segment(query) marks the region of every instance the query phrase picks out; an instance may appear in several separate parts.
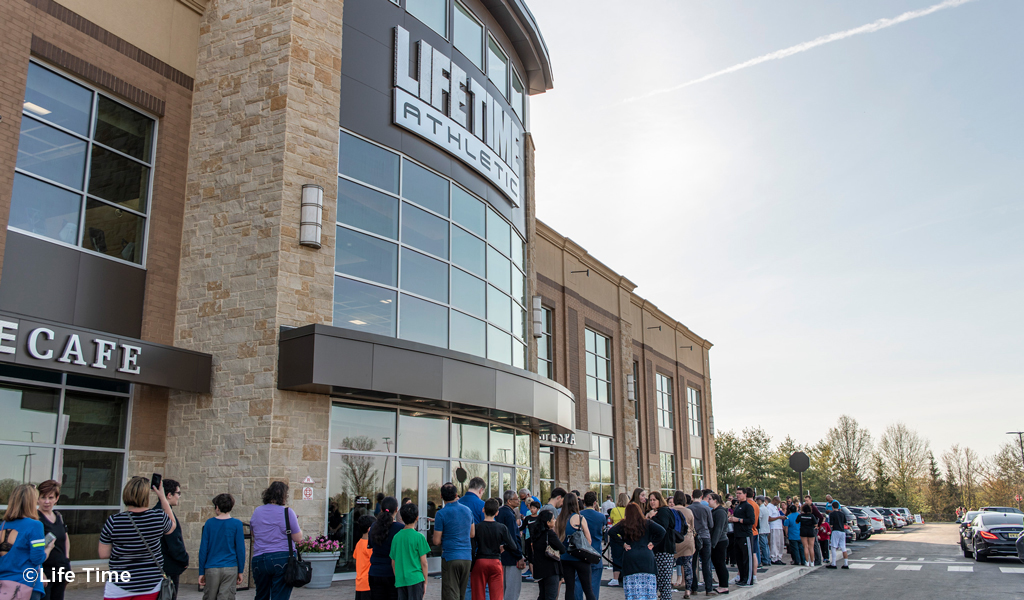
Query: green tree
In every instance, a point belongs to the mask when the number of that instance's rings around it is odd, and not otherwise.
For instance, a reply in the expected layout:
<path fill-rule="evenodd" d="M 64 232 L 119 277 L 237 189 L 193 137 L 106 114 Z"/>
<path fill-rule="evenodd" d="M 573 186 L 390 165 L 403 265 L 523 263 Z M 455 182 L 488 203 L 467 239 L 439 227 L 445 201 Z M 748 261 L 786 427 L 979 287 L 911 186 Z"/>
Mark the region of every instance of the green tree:
<path fill-rule="evenodd" d="M 783 497 L 799 494 L 799 475 L 789 465 L 790 458 L 793 453 L 799 451 L 804 451 L 803 447 L 798 444 L 788 435 L 777 447 L 773 452 L 769 466 L 770 479 L 775 482 L 775 489 L 768 488 L 772 495 L 777 493 Z"/>
<path fill-rule="evenodd" d="M 721 431 L 715 437 L 715 454 L 717 473 L 717 481 L 720 490 L 734 489 L 746 478 L 743 470 L 742 459 L 743 455 L 741 442 L 738 436 L 732 431 Z"/>
<path fill-rule="evenodd" d="M 769 465 L 772 457 L 771 438 L 761 427 L 744 429 L 740 440 L 741 448 L 741 465 L 745 479 L 739 482 L 742 486 L 760 489 L 775 486 L 775 481 L 769 476 Z"/>
<path fill-rule="evenodd" d="M 835 451 L 826 439 L 822 439 L 809 449 L 810 467 L 804 476 L 804 483 L 806 490 L 817 500 L 823 499 L 826 494 L 836 495 L 837 468 Z"/>
<path fill-rule="evenodd" d="M 873 504 L 877 506 L 890 507 L 897 505 L 897 500 L 891 489 L 892 483 L 886 472 L 884 460 L 880 453 L 875 452 L 871 460 L 871 469 L 873 477 L 870 492 L 870 496 Z"/>
<path fill-rule="evenodd" d="M 829 430 L 826 438 L 834 453 L 836 466 L 834 496 L 849 504 L 860 504 L 867 500 L 868 484 L 865 476 L 873 448 L 871 436 L 868 430 L 860 426 L 856 419 L 847 415 L 841 415 L 838 420 L 836 426 Z"/>
<path fill-rule="evenodd" d="M 914 431 L 900 421 L 886 428 L 879 445 L 879 453 L 883 459 L 888 476 L 891 478 L 898 505 L 915 510 L 918 505 L 918 489 L 924 472 L 924 462 L 929 444 Z"/>

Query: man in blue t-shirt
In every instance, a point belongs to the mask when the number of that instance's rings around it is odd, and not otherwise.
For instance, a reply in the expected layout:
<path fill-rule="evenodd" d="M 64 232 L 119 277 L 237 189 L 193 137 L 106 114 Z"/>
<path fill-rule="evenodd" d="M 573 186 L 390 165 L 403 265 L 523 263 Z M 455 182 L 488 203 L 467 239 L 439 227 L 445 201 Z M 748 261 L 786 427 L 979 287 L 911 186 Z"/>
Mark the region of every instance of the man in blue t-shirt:
<path fill-rule="evenodd" d="M 467 487 L 467 491 L 458 501 L 471 510 L 474 525 L 484 521 L 484 508 L 485 502 L 482 498 L 485 492 L 486 484 L 484 479 L 480 477 L 474 477 L 470 479 Z M 470 587 L 467 580 L 464 596 L 466 600 L 472 600 Z M 489 589 L 486 590 L 485 598 L 489 600 Z M 448 600 L 446 597 L 441 600 Z"/>
<path fill-rule="evenodd" d="M 583 497 L 584 510 L 579 513 L 586 521 L 591 537 L 592 548 L 600 554 L 603 550 L 603 532 L 606 522 L 606 518 L 599 510 L 597 494 L 593 492 L 587 492 Z M 603 561 L 596 564 L 591 565 L 592 589 L 595 600 L 599 597 L 601 580 L 603 569 Z M 575 600 L 583 600 L 584 595 L 581 583 L 575 586 Z"/>
<path fill-rule="evenodd" d="M 470 509 L 463 503 L 458 501 L 457 488 L 451 483 L 445 483 L 441 488 L 441 496 L 445 506 L 435 513 L 433 543 L 442 547 L 442 585 L 441 596 L 442 600 L 459 600 L 462 596 L 462 591 L 469 585 L 472 563 L 472 544 L 471 539 L 475 534 L 475 523 Z"/>

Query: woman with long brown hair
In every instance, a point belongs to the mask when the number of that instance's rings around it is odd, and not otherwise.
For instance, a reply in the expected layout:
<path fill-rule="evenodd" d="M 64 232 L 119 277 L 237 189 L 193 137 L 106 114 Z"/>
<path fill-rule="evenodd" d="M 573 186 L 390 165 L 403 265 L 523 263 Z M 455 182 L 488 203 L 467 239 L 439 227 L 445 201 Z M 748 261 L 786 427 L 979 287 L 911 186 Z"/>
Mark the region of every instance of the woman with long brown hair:
<path fill-rule="evenodd" d="M 39 575 L 43 564 L 53 547 L 53 542 L 45 544 L 43 524 L 39 522 L 37 509 L 38 493 L 33 484 L 23 484 L 18 486 L 11 492 L 7 502 L 7 508 L 0 523 L 0 552 L 4 553 L 3 560 L 0 564 L 0 596 L 8 598 L 22 598 L 26 600 L 40 600 L 44 592 L 44 586 Z"/>
<path fill-rule="evenodd" d="M 639 488 L 635 488 L 630 499 L 630 502 L 636 504 L 641 510 L 642 514 L 646 514 L 648 510 L 648 494 L 644 489 L 637 487 Z"/>
<path fill-rule="evenodd" d="M 631 502 L 626 508 L 625 518 L 609 530 L 608 534 L 610 542 L 623 548 L 623 556 L 621 568 L 623 586 L 626 600 L 657 600 L 658 593 L 657 582 L 657 569 L 653 549 L 663 540 L 667 533 L 663 527 L 645 518 L 638 504 Z"/>
<path fill-rule="evenodd" d="M 674 564 L 675 540 L 675 516 L 672 509 L 667 504 L 659 491 L 651 491 L 648 497 L 648 509 L 647 518 L 665 529 L 666 534 L 660 542 L 654 545 L 653 549 L 656 566 L 657 584 L 660 600 L 672 600 L 672 572 Z"/>
<path fill-rule="evenodd" d="M 595 600 L 590 563 L 577 559 L 566 552 L 561 555 L 562 575 L 566 585 L 565 600 L 575 600 L 575 587 L 577 574 L 586 600 Z M 580 513 L 579 500 L 575 494 L 571 493 L 566 496 L 557 520 L 555 530 L 560 540 L 568 547 L 568 540 L 578 531 L 583 531 L 588 546 L 592 540 L 587 522 Z"/>

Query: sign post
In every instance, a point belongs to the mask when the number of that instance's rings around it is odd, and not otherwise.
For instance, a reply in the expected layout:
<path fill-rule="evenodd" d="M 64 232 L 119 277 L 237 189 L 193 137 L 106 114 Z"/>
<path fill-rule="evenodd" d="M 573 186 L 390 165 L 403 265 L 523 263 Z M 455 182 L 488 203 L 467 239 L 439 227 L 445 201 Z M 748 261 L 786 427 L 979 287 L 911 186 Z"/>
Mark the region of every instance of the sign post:
<path fill-rule="evenodd" d="M 799 474 L 799 484 L 800 488 L 799 495 L 801 497 L 805 494 L 803 487 L 802 475 L 809 467 L 809 458 L 804 452 L 797 451 L 790 456 L 789 463 L 790 467 Z"/>

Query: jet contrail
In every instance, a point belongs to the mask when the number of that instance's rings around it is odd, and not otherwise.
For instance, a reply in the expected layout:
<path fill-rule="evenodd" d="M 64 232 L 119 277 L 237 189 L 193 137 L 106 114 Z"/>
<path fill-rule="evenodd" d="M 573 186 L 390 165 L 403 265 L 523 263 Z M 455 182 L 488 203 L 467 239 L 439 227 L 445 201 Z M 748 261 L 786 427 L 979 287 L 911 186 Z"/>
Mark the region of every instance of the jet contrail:
<path fill-rule="evenodd" d="M 847 30 L 822 36 L 810 41 L 802 43 L 770 53 L 684 83 L 670 87 L 651 91 L 642 95 L 626 99 L 624 103 L 632 102 L 672 92 L 759 64 L 788 57 L 830 43 L 858 35 L 875 32 L 908 21 L 929 15 L 939 11 L 960 6 L 977 0 L 946 0 L 927 8 L 903 13 L 893 18 L 883 18 L 871 23 Z"/>

